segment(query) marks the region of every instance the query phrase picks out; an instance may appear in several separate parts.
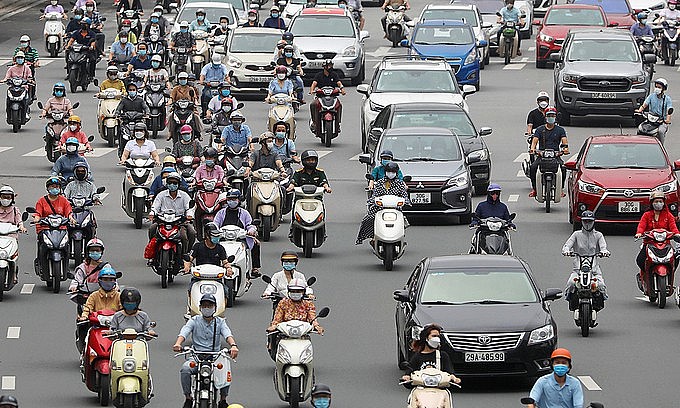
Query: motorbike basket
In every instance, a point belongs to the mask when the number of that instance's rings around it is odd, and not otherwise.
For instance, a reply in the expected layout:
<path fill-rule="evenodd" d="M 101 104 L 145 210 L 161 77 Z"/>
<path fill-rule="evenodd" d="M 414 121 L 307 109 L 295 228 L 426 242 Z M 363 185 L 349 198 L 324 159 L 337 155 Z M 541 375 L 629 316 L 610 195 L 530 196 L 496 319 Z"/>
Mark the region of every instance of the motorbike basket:
<path fill-rule="evenodd" d="M 539 163 L 539 168 L 542 174 L 543 173 L 555 173 L 558 171 L 559 163 L 556 159 L 542 159 Z"/>
<path fill-rule="evenodd" d="M 510 27 L 508 26 L 503 29 L 502 33 L 504 37 L 508 37 L 513 38 L 516 34 L 516 28 L 514 27 Z"/>

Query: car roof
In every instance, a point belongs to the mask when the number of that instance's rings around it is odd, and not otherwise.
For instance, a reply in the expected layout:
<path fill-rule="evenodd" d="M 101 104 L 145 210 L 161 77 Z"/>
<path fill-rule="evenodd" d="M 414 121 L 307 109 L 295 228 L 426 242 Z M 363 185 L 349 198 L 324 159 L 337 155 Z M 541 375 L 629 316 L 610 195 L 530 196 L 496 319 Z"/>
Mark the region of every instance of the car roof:
<path fill-rule="evenodd" d="M 383 58 L 381 62 L 381 69 L 406 69 L 429 70 L 450 70 L 450 67 L 444 58 L 414 59 L 407 56 L 389 56 Z"/>
<path fill-rule="evenodd" d="M 393 111 L 401 112 L 406 111 L 449 111 L 464 112 L 464 109 L 460 106 L 456 104 L 449 103 L 435 102 L 417 102 L 405 102 L 399 103 L 391 104 Z"/>
<path fill-rule="evenodd" d="M 653 137 L 641 135 L 595 135 L 590 137 L 591 143 L 600 143 L 605 144 L 624 143 L 649 144 L 657 144 L 659 143 L 657 139 Z"/>
<path fill-rule="evenodd" d="M 185 3 L 182 7 L 182 9 L 187 8 L 209 8 L 213 9 L 218 8 L 233 8 L 233 4 L 224 2 L 206 1 L 195 2 Z"/>
<path fill-rule="evenodd" d="M 557 4 L 553 5 L 548 9 L 598 9 L 602 10 L 601 9 L 600 7 L 596 5 L 584 4 L 578 4 L 571 3 L 567 4 Z"/>
<path fill-rule="evenodd" d="M 385 131 L 384 136 L 398 136 L 402 135 L 406 136 L 413 135 L 432 135 L 451 136 L 455 136 L 451 130 L 445 128 L 433 127 L 403 127 L 399 128 L 390 128 Z"/>
<path fill-rule="evenodd" d="M 599 40 L 610 39 L 632 39 L 632 36 L 628 30 L 624 30 L 615 28 L 576 28 L 570 30 L 568 34 L 573 37 L 580 38 L 595 39 Z"/>
<path fill-rule="evenodd" d="M 452 26 L 450 27 L 459 26 L 470 26 L 469 23 L 454 19 L 434 19 L 430 20 L 426 20 L 418 23 L 417 26 L 420 27 L 446 26 Z"/>
<path fill-rule="evenodd" d="M 444 5 L 438 4 L 430 4 L 426 5 L 425 9 L 462 9 L 471 10 L 476 8 L 476 5 L 472 4 L 463 4 L 457 3 L 455 4 L 448 4 Z"/>
<path fill-rule="evenodd" d="M 325 15 L 342 16 L 346 16 L 346 10 L 341 8 L 330 8 L 322 7 L 324 8 L 317 7 L 319 8 L 307 8 L 303 9 L 300 15 Z"/>
<path fill-rule="evenodd" d="M 231 31 L 234 33 L 255 33 L 276 34 L 280 35 L 283 31 L 279 29 L 274 28 L 258 27 L 242 27 L 240 26 Z"/>
<path fill-rule="evenodd" d="M 504 255 L 483 255 L 475 254 L 471 255 L 465 254 L 460 255 L 454 255 L 440 256 L 425 258 L 428 262 L 427 269 L 429 270 L 459 268 L 499 268 L 499 272 L 511 269 L 515 270 L 520 269 L 525 270 L 525 263 L 517 257 Z"/>

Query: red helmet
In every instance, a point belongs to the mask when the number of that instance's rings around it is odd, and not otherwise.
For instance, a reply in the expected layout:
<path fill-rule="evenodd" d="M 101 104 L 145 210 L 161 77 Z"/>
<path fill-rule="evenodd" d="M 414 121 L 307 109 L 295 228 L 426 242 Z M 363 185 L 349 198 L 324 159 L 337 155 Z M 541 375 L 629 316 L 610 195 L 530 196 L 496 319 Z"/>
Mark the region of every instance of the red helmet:
<path fill-rule="evenodd" d="M 122 21 L 122 26 L 131 26 L 131 21 L 128 19 L 126 19 Z"/>
<path fill-rule="evenodd" d="M 553 106 L 549 106 L 545 109 L 544 114 L 547 116 L 549 114 L 557 115 L 557 109 Z"/>
<path fill-rule="evenodd" d="M 571 363 L 572 357 L 572 356 L 570 352 L 565 348 L 556 348 L 552 353 L 550 359 L 552 360 L 556 358 L 565 358 L 569 360 Z"/>
<path fill-rule="evenodd" d="M 186 124 L 182 126 L 180 130 L 180 134 L 191 133 L 193 131 L 191 126 Z"/>
<path fill-rule="evenodd" d="M 287 68 L 285 66 L 281 65 L 278 65 L 276 69 L 276 74 L 282 73 L 285 74 L 287 73 Z"/>

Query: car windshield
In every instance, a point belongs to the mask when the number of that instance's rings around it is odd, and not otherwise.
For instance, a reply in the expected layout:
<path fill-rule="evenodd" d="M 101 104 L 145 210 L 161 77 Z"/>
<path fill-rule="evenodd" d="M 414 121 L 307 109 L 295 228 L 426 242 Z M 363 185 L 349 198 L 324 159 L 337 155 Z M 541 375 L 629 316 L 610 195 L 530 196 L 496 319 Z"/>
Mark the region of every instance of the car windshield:
<path fill-rule="evenodd" d="M 462 154 L 456 137 L 444 135 L 414 135 L 384 136 L 380 151 L 389 150 L 393 152 L 395 162 L 414 161 L 458 161 L 462 159 Z"/>
<path fill-rule="evenodd" d="M 426 9 L 422 15 L 422 20 L 461 20 L 473 26 L 477 26 L 479 25 L 476 12 L 470 9 Z"/>
<path fill-rule="evenodd" d="M 228 16 L 230 24 L 237 23 L 239 22 L 233 11 L 233 7 L 210 7 L 204 9 L 206 13 L 206 19 L 213 25 L 218 24 L 221 16 Z M 185 20 L 191 22 L 197 18 L 195 14 L 199 7 L 185 7 L 175 21 L 183 21 Z"/>
<path fill-rule="evenodd" d="M 592 39 L 584 39 L 582 40 L 573 40 L 570 45 L 567 57 L 568 61 L 608 61 L 631 62 L 638 62 L 640 61 L 636 43 L 630 39 L 620 40 L 604 39 L 600 40 Z"/>
<path fill-rule="evenodd" d="M 212 0 L 212 2 L 219 3 L 223 3 L 230 4 L 237 10 L 244 10 L 245 4 L 243 0 Z M 204 0 L 186 0 L 183 4 L 187 4 L 204 1 Z"/>
<path fill-rule="evenodd" d="M 501 9 L 504 5 L 502 1 L 490 0 L 482 0 L 474 2 L 474 3 L 482 14 L 494 14 Z"/>
<path fill-rule="evenodd" d="M 578 9 L 556 8 L 549 11 L 544 23 L 546 25 L 554 25 L 567 26 L 571 25 L 594 26 L 605 26 L 605 22 L 601 13 L 600 10 L 586 9 Z"/>
<path fill-rule="evenodd" d="M 348 38 L 355 37 L 353 22 L 347 17 L 311 16 L 299 16 L 294 20 L 290 30 L 296 37 L 346 37 Z"/>
<path fill-rule="evenodd" d="M 319 5 L 336 5 L 338 4 L 337 0 L 316 0 L 316 4 Z M 292 0 L 289 2 L 293 4 L 304 5 L 308 3 L 308 1 L 306 0 Z"/>
<path fill-rule="evenodd" d="M 584 161 L 585 168 L 634 168 L 657 169 L 669 167 L 666 158 L 660 146 L 656 143 L 607 143 L 601 144 L 592 143 L 588 149 Z"/>
<path fill-rule="evenodd" d="M 280 34 L 270 33 L 236 32 L 233 36 L 229 48 L 229 52 L 236 53 L 264 53 L 271 54 L 277 43 L 281 38 Z"/>
<path fill-rule="evenodd" d="M 631 10 L 627 1 L 625 0 L 573 0 L 573 4 L 583 4 L 600 6 L 605 13 L 622 14 L 630 14 Z"/>
<path fill-rule="evenodd" d="M 538 301 L 537 295 L 531 282 L 525 271 L 520 269 L 500 270 L 487 270 L 476 268 L 467 270 L 463 269 L 445 270 L 433 270 L 427 276 L 423 285 L 420 299 L 421 303 L 447 303 L 458 304 L 481 303 L 533 303 Z"/>
<path fill-rule="evenodd" d="M 469 26 L 443 27 L 424 27 L 422 26 L 417 29 L 413 42 L 414 44 L 429 45 L 462 45 L 474 43 L 474 36 Z"/>
<path fill-rule="evenodd" d="M 461 138 L 467 138 L 476 137 L 477 134 L 473 125 L 465 113 L 461 111 L 418 111 L 416 112 L 398 112 L 393 115 L 391 126 L 392 128 L 413 127 L 439 127 L 449 129 Z"/>
<path fill-rule="evenodd" d="M 444 92 L 453 93 L 458 93 L 458 88 L 449 70 L 407 70 L 390 69 L 382 71 L 379 75 L 376 86 L 374 88 L 374 92 L 405 92 L 428 93 L 440 93 Z"/>

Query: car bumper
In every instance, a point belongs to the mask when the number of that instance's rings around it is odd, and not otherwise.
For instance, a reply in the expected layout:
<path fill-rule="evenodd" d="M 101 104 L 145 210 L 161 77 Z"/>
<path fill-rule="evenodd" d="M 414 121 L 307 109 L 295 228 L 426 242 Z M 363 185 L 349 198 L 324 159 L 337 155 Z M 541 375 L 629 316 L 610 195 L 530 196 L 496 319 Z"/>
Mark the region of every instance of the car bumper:
<path fill-rule="evenodd" d="M 478 58 L 476 61 L 471 64 L 464 65 L 458 64 L 450 64 L 455 73 L 457 82 L 461 85 L 475 85 L 479 84 L 480 80 L 480 62 Z"/>
<path fill-rule="evenodd" d="M 554 42 L 545 42 L 537 40 L 536 43 L 536 61 L 548 61 L 551 54 L 558 53 L 561 49 L 563 40 L 556 40 L 560 43 Z"/>
<path fill-rule="evenodd" d="M 593 114 L 610 115 L 632 115 L 635 109 L 643 103 L 646 97 L 646 87 L 632 88 L 628 91 L 624 92 L 613 92 L 616 98 L 601 99 L 592 97 L 595 92 L 581 90 L 576 87 L 567 87 L 562 84 L 558 84 L 557 98 L 560 106 L 569 113 L 579 115 Z"/>
<path fill-rule="evenodd" d="M 339 57 L 337 56 L 332 59 L 333 63 L 333 67 L 337 72 L 341 74 L 341 80 L 348 80 L 359 76 L 363 59 L 360 53 L 360 55 L 356 57 Z M 323 69 L 320 65 L 324 60 L 310 60 L 304 57 L 302 60 L 307 62 L 307 66 L 304 67 L 305 77 L 309 79 L 314 78 L 319 73 L 323 71 Z"/>
<path fill-rule="evenodd" d="M 248 68 L 240 67 L 242 68 L 230 68 L 234 72 L 233 76 L 235 80 L 234 88 L 232 88 L 232 92 L 236 94 L 258 94 L 267 93 L 267 90 L 269 83 L 273 78 L 272 72 L 246 69 Z"/>
<path fill-rule="evenodd" d="M 488 159 L 470 165 L 469 167 L 471 175 L 472 183 L 475 186 L 488 184 L 490 180 L 491 167 L 491 163 Z"/>
<path fill-rule="evenodd" d="M 603 195 L 598 195 L 577 191 L 574 195 L 570 205 L 572 213 L 572 219 L 580 223 L 580 214 L 584 211 L 589 210 L 594 212 L 598 222 L 605 223 L 628 223 L 637 225 L 643 213 L 649 209 L 649 197 L 651 193 L 652 189 L 619 189 L 615 190 L 607 190 Z M 674 215 L 678 215 L 679 198 L 677 192 L 667 194 L 666 202 L 670 210 Z M 624 202 L 639 202 L 639 211 L 635 212 L 623 212 L 619 210 L 619 203 Z M 629 196 L 631 191 L 633 196 Z"/>
<path fill-rule="evenodd" d="M 403 210 L 405 214 L 419 215 L 446 214 L 459 215 L 464 215 L 472 213 L 472 201 L 471 199 L 472 189 L 470 185 L 463 187 L 430 187 L 420 188 L 416 187 L 422 182 L 416 181 L 412 181 L 408 183 L 409 189 L 409 194 L 425 193 L 429 193 L 430 203 L 426 204 L 413 204 Z M 443 181 L 438 184 L 443 185 L 446 181 Z"/>

